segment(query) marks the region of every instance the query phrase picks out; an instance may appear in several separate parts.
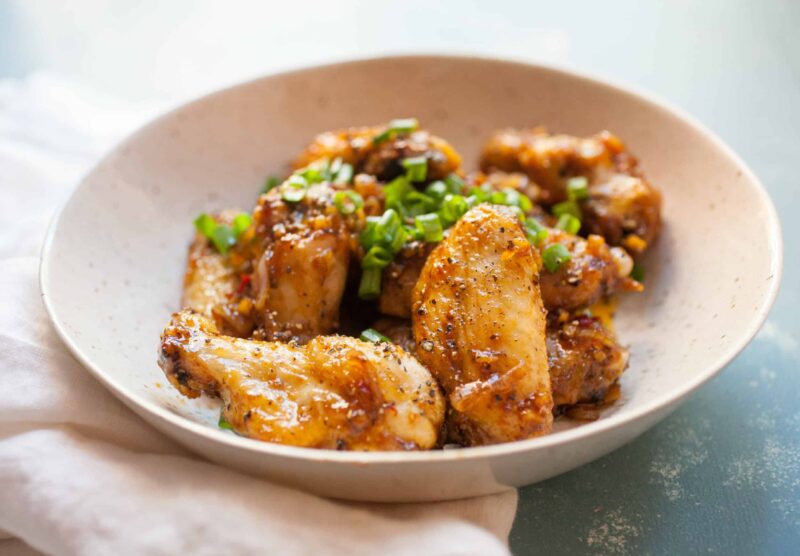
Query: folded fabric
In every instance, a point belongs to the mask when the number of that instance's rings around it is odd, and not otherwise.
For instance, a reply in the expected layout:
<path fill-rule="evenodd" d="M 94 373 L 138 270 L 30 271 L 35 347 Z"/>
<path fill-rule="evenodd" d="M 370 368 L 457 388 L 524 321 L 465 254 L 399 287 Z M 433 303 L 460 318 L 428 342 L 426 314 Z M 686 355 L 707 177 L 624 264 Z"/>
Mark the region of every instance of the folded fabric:
<path fill-rule="evenodd" d="M 324 499 L 235 472 L 200 459 L 161 435 L 116 400 L 71 357 L 52 329 L 41 304 L 38 286 L 38 252 L 53 210 L 102 151 L 161 106 L 159 102 L 132 107 L 105 100 L 63 79 L 40 74 L 22 82 L 0 81 L 0 269 L 0 370 L 4 379 L 0 403 L 0 540 L 0 554 L 44 552 L 62 554 L 253 554 L 508 554 L 507 539 L 516 508 L 517 492 L 460 501 L 405 505 L 344 503 Z"/>

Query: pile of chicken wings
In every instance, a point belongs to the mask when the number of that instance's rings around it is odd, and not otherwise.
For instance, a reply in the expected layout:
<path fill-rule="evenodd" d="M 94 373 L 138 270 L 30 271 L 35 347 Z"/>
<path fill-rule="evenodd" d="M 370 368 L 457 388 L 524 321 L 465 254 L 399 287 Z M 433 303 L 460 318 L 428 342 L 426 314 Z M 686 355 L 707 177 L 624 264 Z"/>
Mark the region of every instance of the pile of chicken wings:
<path fill-rule="evenodd" d="M 621 140 L 607 131 L 587 138 L 553 134 L 542 128 L 497 131 L 485 144 L 477 172 L 465 173 L 460 156 L 448 142 L 422 129 L 413 118 L 382 125 L 321 133 L 298 157 L 287 175 L 269 179 L 252 213 L 231 209 L 197 217 L 196 236 L 189 250 L 181 310 L 173 315 L 161 337 L 159 364 L 173 386 L 191 399 L 204 394 L 222 399 L 220 426 L 254 439 L 297 446 L 342 450 L 426 450 L 450 444 L 477 446 L 530 438 L 551 433 L 554 416 L 592 419 L 618 396 L 618 381 L 628 364 L 628 352 L 617 341 L 605 306 L 617 293 L 642 291 L 641 257 L 657 238 L 661 224 L 661 194 L 645 178 Z"/>

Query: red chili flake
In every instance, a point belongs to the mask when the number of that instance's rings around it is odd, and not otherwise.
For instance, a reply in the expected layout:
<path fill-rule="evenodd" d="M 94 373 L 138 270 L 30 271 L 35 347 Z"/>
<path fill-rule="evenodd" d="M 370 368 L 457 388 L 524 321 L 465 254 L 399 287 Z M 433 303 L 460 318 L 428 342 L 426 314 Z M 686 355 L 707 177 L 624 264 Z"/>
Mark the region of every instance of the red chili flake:
<path fill-rule="evenodd" d="M 236 291 L 236 294 L 242 294 L 245 289 L 250 283 L 252 279 L 252 274 L 244 274 L 241 279 L 241 281 Z"/>

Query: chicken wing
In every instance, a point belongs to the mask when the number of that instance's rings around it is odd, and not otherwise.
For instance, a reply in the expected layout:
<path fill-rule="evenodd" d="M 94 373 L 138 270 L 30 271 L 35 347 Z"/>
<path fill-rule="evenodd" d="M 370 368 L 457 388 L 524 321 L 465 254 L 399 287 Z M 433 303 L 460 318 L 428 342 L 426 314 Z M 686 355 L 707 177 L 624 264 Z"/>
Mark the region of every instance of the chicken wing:
<path fill-rule="evenodd" d="M 225 255 L 219 253 L 202 233 L 197 232 L 189 250 L 182 295 L 181 306 L 213 318 L 216 324 L 225 334 L 240 337 L 246 337 L 252 332 L 254 325 L 253 302 L 244 292 L 242 286 L 244 273 L 247 269 L 246 264 L 241 264 L 243 260 L 241 254 L 235 250 Z M 226 210 L 214 216 L 215 221 L 220 224 L 230 225 L 233 219 L 241 211 L 235 210 Z"/>
<path fill-rule="evenodd" d="M 549 319 L 547 331 L 547 345 L 550 375 L 554 401 L 557 406 L 597 402 L 602 401 L 611 386 L 615 384 L 627 367 L 628 351 L 619 345 L 613 332 L 602 325 L 599 319 L 588 316 L 574 316 L 563 319 L 555 318 Z"/>
<path fill-rule="evenodd" d="M 384 131 L 385 127 L 356 127 L 319 134 L 296 161 L 293 167 L 300 168 L 320 159 L 333 159 L 339 157 L 344 161 L 353 165 L 356 172 L 373 175 L 382 181 L 387 182 L 405 172 L 401 162 L 406 158 L 424 156 L 427 160 L 427 180 L 442 179 L 460 168 L 461 158 L 448 142 L 424 130 L 420 130 L 409 133 L 400 133 L 376 144 L 374 139 Z"/>
<path fill-rule="evenodd" d="M 608 246 L 601 236 L 591 235 L 586 239 L 555 228 L 549 228 L 547 237 L 540 246 L 540 250 L 556 243 L 564 245 L 570 254 L 570 260 L 553 272 L 543 269 L 540 278 L 541 291 L 547 311 L 559 309 L 570 311 L 587 307 L 601 299 L 620 291 L 641 291 L 643 286 L 628 276 L 634 266 L 631 257 L 621 248 Z"/>
<path fill-rule="evenodd" d="M 551 430 L 553 404 L 548 373 L 545 339 L 545 314 L 539 290 L 538 277 L 540 258 L 528 242 L 514 213 L 502 207 L 483 205 L 471 209 L 455 226 L 450 234 L 429 256 L 413 293 L 413 326 L 418 358 L 438 379 L 450 401 L 447 419 L 449 440 L 469 445 L 489 444 L 522 439 L 545 434 Z"/>
<path fill-rule="evenodd" d="M 405 450 L 428 449 L 436 446 L 444 416 L 444 400 L 431 374 L 401 348 L 387 343 L 373 344 L 343 336 L 318 336 L 304 346 L 282 343 L 239 339 L 220 335 L 211 319 L 189 311 L 174 314 L 162 335 L 159 364 L 171 383 L 188 397 L 196 397 L 203 393 L 221 397 L 224 403 L 223 415 L 238 433 L 254 439 L 298 446 L 344 450 Z"/>
<path fill-rule="evenodd" d="M 411 314 L 411 301 L 412 293 L 427 258 L 435 244 L 418 241 L 414 241 L 405 245 L 386 269 L 383 274 L 381 292 L 378 303 L 380 312 L 387 315 L 403 318 L 409 318 Z"/>
<path fill-rule="evenodd" d="M 332 332 L 337 327 L 339 310 L 351 252 L 351 232 L 347 220 L 335 207 L 333 201 L 335 190 L 326 182 L 309 187 L 303 199 L 296 203 L 290 203 L 284 200 L 276 188 L 262 195 L 254 214 L 256 232 L 262 243 L 263 252 L 258 258 L 253 278 L 253 287 L 256 300 L 255 305 L 260 317 L 259 338 L 271 340 L 295 340 L 302 343 L 318 335 Z"/>
<path fill-rule="evenodd" d="M 642 176 L 638 168 L 637 159 L 629 153 L 621 140 L 609 132 L 602 132 L 592 137 L 582 138 L 566 135 L 550 134 L 543 127 L 529 130 L 504 130 L 495 134 L 484 147 L 480 164 L 483 171 L 499 170 L 509 172 L 525 172 L 541 189 L 540 197 L 531 200 L 548 206 L 566 199 L 568 178 L 582 176 L 588 179 L 588 198 L 580 203 L 583 210 L 585 231 L 601 235 L 612 245 L 624 245 L 636 255 L 642 252 L 657 238 L 661 225 L 661 193 Z"/>

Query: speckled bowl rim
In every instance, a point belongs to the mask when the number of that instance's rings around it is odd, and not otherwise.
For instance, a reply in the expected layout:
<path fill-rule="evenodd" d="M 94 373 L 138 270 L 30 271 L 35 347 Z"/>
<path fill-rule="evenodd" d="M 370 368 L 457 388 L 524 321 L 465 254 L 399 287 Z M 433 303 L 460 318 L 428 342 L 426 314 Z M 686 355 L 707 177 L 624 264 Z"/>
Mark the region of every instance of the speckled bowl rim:
<path fill-rule="evenodd" d="M 559 77 L 576 79 L 646 103 L 681 120 L 731 159 L 755 189 L 768 220 L 768 244 L 771 256 L 771 279 L 757 315 L 736 341 L 723 350 L 713 363 L 698 371 L 694 378 L 650 400 L 631 412 L 614 414 L 584 425 L 541 437 L 495 445 L 447 450 L 408 452 L 353 452 L 297 447 L 259 441 L 232 435 L 192 421 L 129 391 L 90 359 L 71 338 L 50 299 L 48 284 L 50 280 L 48 263 L 55 233 L 65 208 L 74 198 L 75 192 L 67 199 L 51 222 L 43 245 L 40 263 L 40 288 L 46 310 L 58 334 L 76 359 L 116 396 L 126 404 L 137 407 L 166 424 L 183 429 L 217 443 L 240 449 L 292 459 L 365 465 L 393 464 L 402 462 L 407 464 L 486 459 L 580 441 L 590 436 L 624 426 L 685 398 L 717 374 L 750 343 L 767 318 L 779 291 L 783 266 L 783 244 L 779 219 L 773 203 L 762 183 L 739 156 L 709 129 L 681 109 L 651 94 L 598 77 L 537 62 L 477 55 L 437 54 L 405 54 L 368 57 L 332 63 L 319 64 L 273 74 L 233 85 L 176 107 L 148 123 L 113 148 L 103 159 L 175 113 L 239 87 L 323 68 L 334 68 L 386 60 L 444 63 L 451 61 L 480 61 L 540 71 Z M 96 165 L 83 178 L 75 191 L 81 187 Z"/>

